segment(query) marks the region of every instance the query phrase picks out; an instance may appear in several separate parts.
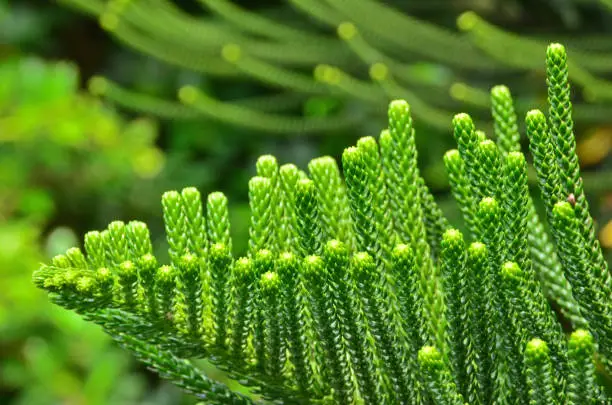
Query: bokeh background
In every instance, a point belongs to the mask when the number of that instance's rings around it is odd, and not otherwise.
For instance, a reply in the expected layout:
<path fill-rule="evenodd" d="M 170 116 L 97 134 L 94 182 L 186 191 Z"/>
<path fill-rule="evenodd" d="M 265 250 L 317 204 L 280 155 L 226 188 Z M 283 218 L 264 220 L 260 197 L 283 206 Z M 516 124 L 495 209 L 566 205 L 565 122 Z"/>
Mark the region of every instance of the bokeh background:
<path fill-rule="evenodd" d="M 246 186 L 258 155 L 270 153 L 305 168 L 309 159 L 326 154 L 339 157 L 344 147 L 353 144 L 359 136 L 376 135 L 384 126 L 387 101 L 405 97 L 414 109 L 422 174 L 453 223 L 460 226 L 456 209 L 449 197 L 441 156 L 453 146 L 449 120 L 456 111 L 472 113 L 481 129 L 492 135 L 488 89 L 499 83 L 511 87 L 520 117 L 531 108 L 545 106 L 544 49 L 551 40 L 566 44 L 570 57 L 578 148 L 588 194 L 597 220 L 600 239 L 610 260 L 612 243 L 612 1 L 608 0 L 93 0 L 0 0 L 0 403 L 12 405 L 187 404 L 195 402 L 145 370 L 108 340 L 98 328 L 87 324 L 74 315 L 51 305 L 31 283 L 31 273 L 40 263 L 78 243 L 86 231 L 105 227 L 110 221 L 138 219 L 148 223 L 160 254 L 165 250 L 159 200 L 164 191 L 193 185 L 204 193 L 221 190 L 230 198 L 236 254 L 245 248 L 248 214 Z"/>

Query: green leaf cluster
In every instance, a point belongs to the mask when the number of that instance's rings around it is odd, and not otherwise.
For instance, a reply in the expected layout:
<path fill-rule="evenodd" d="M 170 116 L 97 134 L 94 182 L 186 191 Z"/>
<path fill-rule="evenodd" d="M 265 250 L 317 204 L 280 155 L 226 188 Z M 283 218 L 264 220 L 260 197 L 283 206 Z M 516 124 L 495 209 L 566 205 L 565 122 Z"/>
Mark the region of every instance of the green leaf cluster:
<path fill-rule="evenodd" d="M 163 165 L 164 155 L 155 145 L 156 124 L 150 119 L 127 120 L 90 95 L 79 90 L 79 72 L 73 64 L 47 61 L 34 57 L 6 56 L 0 63 L 0 281 L 0 403 L 43 405 L 66 403 L 104 404 L 125 401 L 134 403 L 146 396 L 146 379 L 134 371 L 134 362 L 94 325 L 88 325 L 72 313 L 61 310 L 47 301 L 47 295 L 31 286 L 31 269 L 45 260 L 77 243 L 76 234 L 67 226 L 78 226 L 80 221 L 90 221 L 100 214 L 98 209 L 118 205 L 116 194 L 136 178 L 153 178 Z M 81 211 L 76 220 L 74 207 L 88 207 Z M 97 208 L 91 209 L 94 200 Z"/>
<path fill-rule="evenodd" d="M 565 47 L 552 43 L 546 52 L 549 116 L 535 109 L 527 114 L 526 125 L 546 215 L 538 216 L 527 185 L 527 164 L 518 144 L 517 116 L 507 87 L 494 87 L 491 97 L 497 144 L 487 138 L 466 113 L 456 115 L 452 122 L 457 149 L 446 153 L 444 163 L 467 228 L 465 235 L 447 221 L 420 175 L 411 110 L 407 101 L 395 100 L 388 107 L 388 126 L 377 139 L 365 136 L 342 154 L 342 172 L 332 157 L 311 160 L 307 173 L 290 164 L 280 166 L 273 156 L 261 156 L 248 186 L 251 215 L 247 255 L 233 257 L 227 199 L 217 191 L 204 198 L 193 188 L 166 192 L 161 199 L 171 262 L 160 264 L 153 254 L 148 228 L 142 222 L 112 222 L 106 230 L 87 232 L 83 250 L 74 247 L 34 272 L 34 283 L 48 292 L 51 300 L 97 324 L 146 365 L 190 393 L 215 404 L 281 403 L 390 404 L 566 404 L 605 403 L 606 399 L 595 378 L 595 362 L 612 371 L 612 311 L 610 273 L 594 233 L 576 156 Z M 204 357 L 249 388 L 254 395 L 242 395 L 207 377 L 191 360 Z M 571 321 L 573 332 L 567 340 L 551 302 Z"/>
<path fill-rule="evenodd" d="M 155 177 L 164 166 L 164 154 L 154 145 L 157 134 L 156 123 L 149 119 L 136 119 L 128 121 L 90 95 L 79 91 L 79 73 L 75 66 L 65 62 L 48 63 L 33 57 L 9 58 L 0 64 L 0 196 L 0 217 L 7 217 L 13 213 L 33 217 L 38 221 L 45 221 L 54 212 L 53 200 L 44 190 L 53 184 L 59 190 L 65 184 L 70 184 L 70 190 L 64 194 L 83 193 L 92 189 L 96 191 L 105 186 L 107 191 L 113 190 L 109 183 L 117 189 L 133 177 L 148 179 Z"/>

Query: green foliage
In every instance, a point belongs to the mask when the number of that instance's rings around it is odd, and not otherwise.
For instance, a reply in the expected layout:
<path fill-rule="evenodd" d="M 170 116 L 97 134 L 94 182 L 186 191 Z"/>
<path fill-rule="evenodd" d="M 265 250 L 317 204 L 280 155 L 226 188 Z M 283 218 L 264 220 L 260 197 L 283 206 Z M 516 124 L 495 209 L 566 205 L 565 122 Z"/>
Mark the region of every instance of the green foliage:
<path fill-rule="evenodd" d="M 46 405 L 60 402 L 84 402 L 97 404 L 120 401 L 135 402 L 144 396 L 146 381 L 133 370 L 133 363 L 105 336 L 78 318 L 49 304 L 44 294 L 31 287 L 30 268 L 75 244 L 75 231 L 66 226 L 78 225 L 78 220 L 70 221 L 64 214 L 70 205 L 106 208 L 134 178 L 149 179 L 158 173 L 164 162 L 164 156 L 155 146 L 156 127 L 153 121 L 142 119 L 127 121 L 92 97 L 78 90 L 78 73 L 74 66 L 66 63 L 48 63 L 36 58 L 16 58 L 4 59 L 0 65 L 0 278 L 3 282 L 0 303 L 0 403 Z M 77 250 L 70 250 L 67 255 L 75 264 L 97 266 L 105 261 L 103 243 L 99 234 L 85 239 L 91 254 L 86 258 Z M 123 274 L 135 282 L 133 267 L 123 266 Z M 147 226 L 128 228 L 127 232 L 148 233 Z M 94 218 L 99 213 L 84 213 Z M 97 202 L 93 206 L 89 197 Z"/>
<path fill-rule="evenodd" d="M 158 173 L 163 163 L 163 155 L 152 144 L 156 135 L 155 123 L 147 120 L 123 121 L 113 111 L 106 108 L 95 98 L 78 93 L 78 74 L 74 67 L 65 63 L 45 64 L 36 58 L 7 60 L 0 67 L 0 80 L 3 84 L 0 94 L 0 141 L 3 146 L 2 171 L 3 187 L 14 186 L 16 182 L 31 182 L 30 177 L 40 176 L 40 172 L 48 171 L 65 182 L 71 182 L 73 187 L 96 187 L 103 182 L 120 182 L 133 173 L 143 177 L 152 177 Z M 70 170 L 78 166 L 79 181 L 70 178 Z M 45 213 L 44 207 L 33 211 Z M 13 200 L 4 203 L 18 204 Z M 12 198 L 20 197 L 20 193 Z"/>
<path fill-rule="evenodd" d="M 367 136 L 345 150 L 342 159 L 345 183 L 329 157 L 312 161 L 309 167 L 311 179 L 289 164 L 281 167 L 271 155 L 260 158 L 248 188 L 251 211 L 247 256 L 234 259 L 230 253 L 225 199 L 215 192 L 207 198 L 211 205 L 204 214 L 201 195 L 193 188 L 164 193 L 162 203 L 171 264 L 159 265 L 151 254 L 148 232 L 142 224 L 113 222 L 106 230 L 86 237 L 85 254 L 74 247 L 33 273 L 34 284 L 48 292 L 51 300 L 97 324 L 146 365 L 185 390 L 212 403 L 307 403 L 514 404 L 577 404 L 607 401 L 595 380 L 595 361 L 607 372 L 612 371 L 612 337 L 609 277 L 598 243 L 591 244 L 592 222 L 581 187 L 574 147 L 565 51 L 561 45 L 551 44 L 547 54 L 551 130 L 547 129 L 544 114 L 534 111 L 527 115 L 528 133 L 552 239 L 544 231 L 526 186 L 527 164 L 518 147 L 514 111 L 509 93 L 494 89 L 494 98 L 505 98 L 494 112 L 501 148 L 485 137 L 467 114 L 456 114 L 453 123 L 458 149 L 445 155 L 454 194 L 469 227 L 465 236 L 442 217 L 420 176 L 409 104 L 396 99 L 388 106 L 389 126 L 378 141 Z M 244 395 L 206 377 L 192 359 L 207 359 L 249 388 L 252 394 Z M 567 341 L 550 302 L 569 314 L 575 331 Z M 569 201 L 563 187 L 572 187 Z M 555 251 L 555 259 L 541 257 Z"/>
<path fill-rule="evenodd" d="M 530 35 L 514 36 L 515 26 L 508 32 L 470 11 L 458 15 L 455 2 L 390 1 L 354 0 L 349 3 L 339 0 L 293 0 L 285 2 L 259 2 L 245 7 L 232 0 L 201 0 L 197 2 L 204 15 L 195 18 L 172 1 L 114 0 L 61 0 L 65 4 L 97 18 L 101 27 L 127 46 L 178 68 L 222 79 L 246 79 L 265 89 L 264 96 L 220 100 L 202 86 L 184 86 L 178 93 L 178 102 L 128 89 L 106 78 L 96 77 L 90 83 L 91 90 L 128 108 L 174 118 L 209 118 L 256 130 L 286 135 L 312 132 L 325 133 L 359 125 L 370 115 L 381 116 L 379 106 L 386 101 L 401 98 L 410 100 L 418 120 L 442 131 L 446 130 L 454 109 L 467 102 L 481 114 L 488 107 L 487 76 L 502 81 L 540 68 L 537 57 L 545 42 Z M 609 42 L 572 38 L 571 50 L 577 55 L 571 76 L 582 88 L 590 101 L 607 102 L 612 96 L 610 82 L 600 76 L 611 71 L 606 53 Z M 487 19 L 503 22 L 514 21 L 521 15 L 531 15 L 538 6 L 518 1 L 509 5 L 494 1 L 462 3 L 461 8 L 480 9 Z M 544 13 L 549 24 L 552 14 L 572 15 L 571 23 L 561 18 L 561 29 L 578 24 L 578 1 L 552 2 Z M 591 23 L 590 15 L 607 13 L 608 9 L 592 1 L 582 17 Z M 605 121 L 605 109 L 591 110 L 583 119 Z M 524 93 L 524 103 L 538 102 L 538 93 Z M 590 42 L 605 43 L 604 49 L 589 50 Z M 519 82 L 526 90 L 530 88 L 522 78 Z M 354 108 L 359 108 L 359 115 L 349 113 Z M 447 27 L 455 18 L 457 27 Z M 295 113 L 300 107 L 306 117 Z"/>
<path fill-rule="evenodd" d="M 608 26 L 588 17 L 600 11 L 596 2 L 546 0 L 533 7 L 528 0 L 516 0 L 509 5 L 500 0 L 466 1 L 459 7 L 455 0 L 422 1 L 418 0 L 355 0 L 360 11 L 350 10 L 342 2 L 326 0 L 199 1 L 189 0 L 60 0 L 51 10 L 80 18 L 80 22 L 96 33 L 96 21 L 105 33 L 87 38 L 88 50 L 95 49 L 102 40 L 112 52 L 88 52 L 88 59 L 103 57 L 104 65 L 89 71 L 106 76 L 89 80 L 89 90 L 125 110 L 165 118 L 162 144 L 167 150 L 168 174 L 184 183 L 170 182 L 165 175 L 157 181 L 154 194 L 188 185 L 225 191 L 234 206 L 245 201 L 239 198 L 247 175 L 240 162 L 270 152 L 305 169 L 306 157 L 329 155 L 338 158 L 343 147 L 354 142 L 356 136 L 377 134 L 386 117 L 382 106 L 394 98 L 409 99 L 417 120 L 421 174 L 434 192 L 447 186 L 440 156 L 453 145 L 446 133 L 453 111 L 468 107 L 478 127 L 490 133 L 489 96 L 486 90 L 494 83 L 506 83 L 520 94 L 515 107 L 521 115 L 531 106 L 545 107 L 541 64 L 521 58 L 521 66 L 509 66 L 509 61 L 498 56 L 484 32 L 490 26 L 483 20 L 492 21 L 513 33 L 533 35 L 532 26 L 551 38 L 565 38 L 565 21 L 555 17 L 559 9 L 577 9 L 590 33 L 574 32 L 567 42 L 574 55 L 583 50 L 598 59 L 610 46 L 604 34 Z M 605 142 L 607 115 L 605 100 L 583 97 L 575 100 L 579 142 L 595 130 L 599 141 Z M 585 172 L 585 182 L 590 192 L 608 191 L 612 185 L 605 164 L 601 173 Z M 464 8 L 476 11 L 481 17 L 468 32 L 455 28 L 456 18 Z M 610 148 L 579 148 L 581 161 L 601 162 Z M 381 28 L 391 21 L 395 32 L 413 40 L 408 45 Z M 233 208 L 232 217 L 242 219 L 248 207 Z M 453 220 L 456 214 L 446 209 L 452 200 L 437 200 Z M 593 213 L 599 216 L 602 199 L 593 199 Z M 236 221 L 233 230 L 242 235 L 244 222 Z M 512 42 L 513 53 L 520 53 L 522 43 Z M 430 233 L 427 237 L 440 239 L 442 232 Z M 531 52 L 533 40 L 523 37 Z M 482 67 L 471 66 L 475 60 L 484 61 Z M 606 71 L 603 67 L 591 73 L 598 75 Z M 151 213 L 156 207 L 152 203 L 145 208 Z M 236 238 L 237 248 L 247 239 Z M 249 137 L 244 137 L 245 128 L 251 129 Z M 197 158 L 193 169 L 189 158 Z"/>
<path fill-rule="evenodd" d="M 529 403 L 533 405 L 540 404 L 548 404 L 555 403 L 555 395 L 553 385 L 552 367 L 549 354 L 549 350 L 545 342 L 536 338 L 529 342 L 525 350 L 525 359 L 526 375 L 529 387 Z"/>
<path fill-rule="evenodd" d="M 595 380 L 595 368 L 593 360 L 594 348 L 593 336 L 585 330 L 580 329 L 571 334 L 568 344 L 568 353 L 570 369 L 568 391 L 568 396 L 571 401 L 580 401 L 586 404 L 593 404 L 598 402 L 599 388 Z"/>

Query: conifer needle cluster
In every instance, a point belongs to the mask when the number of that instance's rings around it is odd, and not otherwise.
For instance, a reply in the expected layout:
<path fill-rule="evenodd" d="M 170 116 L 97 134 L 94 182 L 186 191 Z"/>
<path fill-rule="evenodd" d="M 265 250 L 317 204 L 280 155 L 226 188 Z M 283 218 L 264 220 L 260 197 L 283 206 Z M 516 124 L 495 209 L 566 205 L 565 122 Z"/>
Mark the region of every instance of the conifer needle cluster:
<path fill-rule="evenodd" d="M 546 214 L 540 218 L 528 189 L 526 157 L 520 151 L 518 125 L 509 90 L 499 85 L 491 91 L 496 143 L 477 129 L 468 114 L 457 114 L 451 123 L 458 148 L 443 157 L 453 193 L 463 216 L 465 233 L 453 227 L 440 211 L 419 172 L 410 104 L 400 99 L 389 103 L 388 126 L 377 139 L 367 136 L 342 153 L 342 172 L 332 157 L 312 159 L 306 173 L 290 163 L 280 166 L 273 156 L 263 156 L 257 162 L 257 175 L 247 184 L 251 211 L 248 251 L 244 257 L 233 257 L 227 198 L 216 191 L 204 198 L 193 188 L 166 192 L 161 200 L 171 263 L 160 264 L 154 255 L 147 226 L 139 221 L 111 223 L 106 230 L 86 233 L 83 250 L 74 247 L 40 268 L 33 276 L 36 285 L 48 291 L 51 300 L 97 324 L 146 365 L 180 387 L 211 404 L 292 403 L 377 404 L 596 404 L 609 402 L 596 381 L 595 362 L 612 371 L 612 280 L 595 234 L 576 156 L 565 48 L 553 43 L 547 50 L 548 115 L 533 109 L 524 120 Z M 205 358 L 251 389 L 248 397 L 206 377 L 191 360 Z M 574 329 L 568 338 L 550 305 L 554 301 Z"/>

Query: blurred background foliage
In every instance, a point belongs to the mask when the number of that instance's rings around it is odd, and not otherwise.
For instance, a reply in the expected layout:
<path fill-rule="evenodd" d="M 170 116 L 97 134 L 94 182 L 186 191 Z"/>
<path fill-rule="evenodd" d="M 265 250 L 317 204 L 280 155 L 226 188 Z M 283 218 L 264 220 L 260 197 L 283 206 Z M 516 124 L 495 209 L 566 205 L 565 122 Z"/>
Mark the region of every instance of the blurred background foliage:
<path fill-rule="evenodd" d="M 164 245 L 159 206 L 162 191 L 193 185 L 205 193 L 220 189 L 230 198 L 234 240 L 246 240 L 247 222 L 246 185 L 258 155 L 270 153 L 304 168 L 310 158 L 327 154 L 336 157 L 360 135 L 374 135 L 384 124 L 386 103 L 392 98 L 405 98 L 414 106 L 422 172 L 456 225 L 456 207 L 448 202 L 441 155 L 453 146 L 449 120 L 455 112 L 467 111 L 477 118 L 479 127 L 491 135 L 488 89 L 498 83 L 508 84 L 515 96 L 519 114 L 545 103 L 543 51 L 549 41 L 563 42 L 568 48 L 574 89 L 576 130 L 586 186 L 599 224 L 600 238 L 610 257 L 612 241 L 612 1 L 606 0 L 221 0 L 0 0 L 0 404 L 188 404 L 193 402 L 146 372 L 107 340 L 99 330 L 50 305 L 31 285 L 30 275 L 40 262 L 76 243 L 87 230 L 101 228 L 114 219 L 148 221 L 159 246 Z"/>

